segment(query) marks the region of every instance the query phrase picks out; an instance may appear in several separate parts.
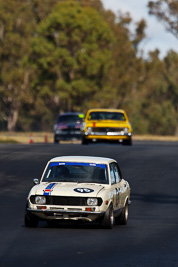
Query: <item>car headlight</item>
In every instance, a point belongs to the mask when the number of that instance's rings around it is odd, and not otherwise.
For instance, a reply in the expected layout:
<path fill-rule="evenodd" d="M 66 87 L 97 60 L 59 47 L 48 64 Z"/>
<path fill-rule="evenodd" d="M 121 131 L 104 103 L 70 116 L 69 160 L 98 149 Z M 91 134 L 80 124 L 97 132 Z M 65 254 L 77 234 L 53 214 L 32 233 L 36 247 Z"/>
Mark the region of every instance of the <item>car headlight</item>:
<path fill-rule="evenodd" d="M 87 205 L 92 206 L 97 206 L 98 205 L 98 201 L 97 198 L 88 198 L 87 201 Z"/>
<path fill-rule="evenodd" d="M 128 134 L 129 130 L 127 127 L 123 129 L 124 133 L 124 134 Z"/>
<path fill-rule="evenodd" d="M 46 203 L 46 199 L 45 196 L 36 196 L 35 199 L 35 203 L 38 204 L 45 204 Z"/>
<path fill-rule="evenodd" d="M 90 134 L 91 134 L 92 130 L 92 128 L 91 127 L 87 127 L 87 133 Z"/>
<path fill-rule="evenodd" d="M 57 130 L 56 128 L 55 133 L 58 134 L 62 133 L 62 130 L 58 129 Z"/>
<path fill-rule="evenodd" d="M 83 122 L 82 123 L 80 130 L 84 131 L 86 124 L 87 123 Z"/>

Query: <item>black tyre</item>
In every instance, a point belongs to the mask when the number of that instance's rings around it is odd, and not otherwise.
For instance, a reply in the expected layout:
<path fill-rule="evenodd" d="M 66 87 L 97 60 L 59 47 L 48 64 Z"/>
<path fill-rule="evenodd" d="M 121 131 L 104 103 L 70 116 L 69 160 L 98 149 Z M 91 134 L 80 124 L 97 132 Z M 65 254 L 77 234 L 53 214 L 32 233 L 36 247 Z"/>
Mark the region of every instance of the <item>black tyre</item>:
<path fill-rule="evenodd" d="M 55 136 L 54 138 L 54 143 L 57 144 L 59 143 L 59 141 Z"/>
<path fill-rule="evenodd" d="M 102 220 L 102 227 L 106 228 L 107 229 L 112 229 L 114 224 L 114 218 L 113 207 L 111 204 L 110 206 L 107 210 Z"/>
<path fill-rule="evenodd" d="M 123 142 L 123 146 L 124 145 L 132 146 L 132 140 L 131 136 L 128 140 L 124 140 Z"/>
<path fill-rule="evenodd" d="M 115 218 L 115 223 L 118 224 L 122 225 L 126 225 L 128 221 L 128 213 L 129 209 L 128 206 L 129 208 L 128 202 L 129 201 L 127 201 L 124 208 L 123 209 L 121 213 L 118 217 Z"/>
<path fill-rule="evenodd" d="M 27 205 L 26 207 L 25 214 L 24 223 L 25 221 L 25 226 L 28 227 L 32 227 L 34 228 L 38 226 L 39 220 L 35 215 L 31 214 L 32 213 L 27 210 Z"/>
<path fill-rule="evenodd" d="M 84 137 L 86 136 L 82 136 L 82 139 L 81 144 L 84 145 L 88 145 L 89 141 Z"/>

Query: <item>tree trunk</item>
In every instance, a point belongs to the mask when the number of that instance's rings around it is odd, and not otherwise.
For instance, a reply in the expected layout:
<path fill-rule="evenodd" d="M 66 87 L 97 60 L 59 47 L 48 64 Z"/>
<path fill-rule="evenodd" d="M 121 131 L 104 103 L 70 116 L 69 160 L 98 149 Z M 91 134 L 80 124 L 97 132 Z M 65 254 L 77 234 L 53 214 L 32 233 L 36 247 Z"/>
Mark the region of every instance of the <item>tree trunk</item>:
<path fill-rule="evenodd" d="M 14 131 L 16 127 L 16 125 L 18 118 L 18 112 L 19 114 L 18 110 L 12 110 L 8 117 L 7 122 L 7 130 L 10 131 Z"/>
<path fill-rule="evenodd" d="M 178 126 L 177 124 L 175 132 L 175 136 L 178 136 Z"/>

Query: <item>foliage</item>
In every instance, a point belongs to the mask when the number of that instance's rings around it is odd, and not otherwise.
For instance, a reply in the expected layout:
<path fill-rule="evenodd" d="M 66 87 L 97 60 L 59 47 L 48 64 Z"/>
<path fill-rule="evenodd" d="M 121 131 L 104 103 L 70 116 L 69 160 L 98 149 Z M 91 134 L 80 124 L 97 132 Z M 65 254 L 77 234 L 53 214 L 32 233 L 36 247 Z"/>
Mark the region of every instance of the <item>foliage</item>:
<path fill-rule="evenodd" d="M 104 9 L 100 0 L 23 0 L 0 0 L 0 129 L 29 131 L 34 130 L 45 130 L 52 131 L 54 122 L 59 112 L 74 111 L 86 112 L 88 108 L 100 107 L 109 108 L 122 108 L 126 110 L 135 133 L 147 134 L 174 135 L 178 130 L 178 77 L 177 73 L 178 55 L 175 51 L 169 51 L 163 61 L 159 57 L 159 50 L 150 51 L 148 59 L 143 58 L 138 46 L 145 37 L 146 20 L 138 21 L 135 27 L 135 34 L 131 33 L 128 26 L 133 21 L 129 15 L 120 13 L 116 16 L 113 12 Z M 177 2 L 165 0 L 161 1 L 157 0 L 149 4 L 150 12 L 166 22 L 172 32 L 177 35 L 177 25 L 174 19 L 177 14 Z M 162 13 L 163 1 L 166 12 Z"/>
<path fill-rule="evenodd" d="M 26 26 L 30 15 L 28 10 L 25 5 L 21 4 L 19 0 L 15 2 L 11 0 L 5 1 L 0 0 L 0 57 L 1 61 L 0 70 L 0 85 L 1 107 L 1 117 L 7 120 L 8 124 L 8 130 L 11 130 L 15 128 L 15 125 L 18 118 L 18 114 L 22 99 L 26 98 L 25 97 L 25 91 L 27 87 L 28 82 L 28 78 L 29 72 L 25 65 L 25 57 L 28 52 L 28 45 L 27 43 L 29 38 L 28 33 Z M 32 27 L 34 25 L 29 25 Z"/>
<path fill-rule="evenodd" d="M 136 116 L 137 120 L 136 124 L 137 126 L 136 131 L 144 133 L 148 133 L 160 135 L 172 135 L 176 132 L 177 118 L 177 89 L 176 80 L 173 81 L 173 92 L 170 91 L 170 85 L 171 83 L 169 79 L 172 75 L 171 71 L 175 72 L 177 62 L 174 57 L 170 57 L 172 53 L 175 55 L 173 51 L 164 61 L 161 61 L 158 56 L 159 52 L 155 51 L 150 54 L 149 61 L 145 62 L 145 72 L 143 80 L 142 89 L 140 92 L 139 97 L 140 102 L 139 105 L 137 103 L 137 111 L 141 110 L 140 111 L 141 116 L 140 119 L 140 123 L 138 123 L 138 115 Z M 171 67 L 171 70 L 169 69 L 168 64 L 168 60 Z"/>
<path fill-rule="evenodd" d="M 167 30 L 168 30 L 171 32 L 178 38 L 178 1 L 174 0 L 158 0 L 154 1 L 149 1 L 148 8 L 149 6 L 149 13 L 156 16 L 159 20 L 163 21 L 163 22 L 166 26 Z"/>
<path fill-rule="evenodd" d="M 64 2 L 66 3 L 59 3 L 47 18 L 38 25 L 37 34 L 32 41 L 32 49 L 30 58 L 32 66 L 37 74 L 37 79 L 33 86 L 35 91 L 37 101 L 42 101 L 53 109 L 56 99 L 58 99 L 56 104 L 59 111 L 84 110 L 85 106 L 81 104 L 92 99 L 96 92 L 100 90 L 103 78 L 106 74 L 108 69 L 111 55 L 111 48 L 113 40 L 113 36 L 108 25 L 98 13 L 93 9 L 89 7 L 82 7 L 76 3 Z"/>
<path fill-rule="evenodd" d="M 1 61 L 0 70 L 0 96 L 1 118 L 7 121 L 7 129 L 10 131 L 14 130 L 18 121 L 19 114 L 22 104 L 27 104 L 32 101 L 30 89 L 30 76 L 31 70 L 28 63 L 28 59 L 30 48 L 29 43 L 35 31 L 37 22 L 35 19 L 38 12 L 38 5 L 41 1 L 41 14 L 44 8 L 46 2 L 49 8 L 49 1 L 31 0 L 27 1 L 15 0 L 0 0 L 0 57 Z"/>

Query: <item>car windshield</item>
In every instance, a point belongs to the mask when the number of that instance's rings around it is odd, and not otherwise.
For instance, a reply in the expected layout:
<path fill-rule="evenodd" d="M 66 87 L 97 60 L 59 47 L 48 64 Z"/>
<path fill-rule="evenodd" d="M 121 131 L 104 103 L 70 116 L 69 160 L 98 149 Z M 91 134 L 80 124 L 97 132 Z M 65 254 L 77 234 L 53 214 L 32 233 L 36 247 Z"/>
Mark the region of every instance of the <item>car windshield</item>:
<path fill-rule="evenodd" d="M 123 113 L 121 112 L 102 112 L 99 111 L 95 112 L 91 112 L 88 117 L 88 120 L 114 120 L 125 121 L 126 119 Z"/>
<path fill-rule="evenodd" d="M 74 115 L 62 115 L 58 117 L 57 123 L 66 122 L 82 122 L 84 118 L 84 114 L 78 114 Z"/>
<path fill-rule="evenodd" d="M 105 164 L 86 163 L 66 162 L 51 162 L 48 167 L 43 177 L 42 182 L 68 182 L 89 183 L 109 184 L 108 177 L 107 172 L 107 168 Z"/>

